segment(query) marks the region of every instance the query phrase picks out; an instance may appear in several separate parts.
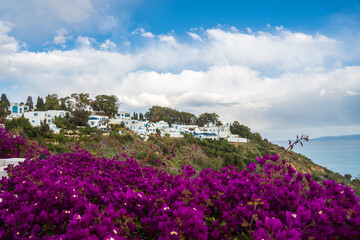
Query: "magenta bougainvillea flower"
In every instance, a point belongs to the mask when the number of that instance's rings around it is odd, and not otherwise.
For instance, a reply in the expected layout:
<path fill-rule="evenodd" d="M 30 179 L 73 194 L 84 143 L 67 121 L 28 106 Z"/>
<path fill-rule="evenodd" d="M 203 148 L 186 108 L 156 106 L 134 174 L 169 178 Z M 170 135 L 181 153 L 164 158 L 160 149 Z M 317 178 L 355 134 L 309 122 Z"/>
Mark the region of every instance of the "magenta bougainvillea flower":
<path fill-rule="evenodd" d="M 306 174 L 305 178 L 284 161 L 277 161 L 280 157 L 266 155 L 258 160 L 259 164 L 251 163 L 245 171 L 229 166 L 219 171 L 207 169 L 198 173 L 190 166 L 185 166 L 179 171 L 179 175 L 168 175 L 165 171 L 141 165 L 134 159 L 125 155 L 113 159 L 97 158 L 82 149 L 77 152 L 49 156 L 45 159 L 29 158 L 15 167 L 10 167 L 12 176 L 0 179 L 0 239 L 236 239 L 360 239 L 360 209 L 359 200 L 352 189 L 334 181 L 324 181 L 322 185 L 313 181 L 310 174 Z M 0 149 L 3 157 L 20 156 L 31 149 L 27 148 L 25 139 L 15 137 L 4 130 L 0 130 Z"/>

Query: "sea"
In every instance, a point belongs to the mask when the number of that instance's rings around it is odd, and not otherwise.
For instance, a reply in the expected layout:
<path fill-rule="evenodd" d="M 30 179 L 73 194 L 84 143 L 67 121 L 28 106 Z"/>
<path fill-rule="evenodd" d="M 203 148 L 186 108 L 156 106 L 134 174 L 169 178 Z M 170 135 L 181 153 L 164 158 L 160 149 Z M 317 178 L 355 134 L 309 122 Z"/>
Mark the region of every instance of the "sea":
<path fill-rule="evenodd" d="M 303 147 L 299 144 L 294 147 L 293 151 L 301 154 L 312 160 L 315 163 L 322 166 L 327 168 L 342 175 L 351 174 L 352 178 L 360 178 L 360 134 L 356 135 L 352 135 L 331 137 L 323 137 L 311 139 L 307 142 L 303 140 Z M 288 141 L 273 141 L 273 143 L 277 144 L 286 148 L 289 146 Z"/>

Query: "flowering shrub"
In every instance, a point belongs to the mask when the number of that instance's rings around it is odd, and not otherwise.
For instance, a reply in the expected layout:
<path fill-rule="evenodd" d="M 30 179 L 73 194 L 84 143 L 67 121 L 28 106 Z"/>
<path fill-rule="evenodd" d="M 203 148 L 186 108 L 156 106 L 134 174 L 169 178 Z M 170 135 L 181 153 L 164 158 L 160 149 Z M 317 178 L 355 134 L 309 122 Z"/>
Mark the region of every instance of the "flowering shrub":
<path fill-rule="evenodd" d="M 0 158 L 14 158 L 19 157 L 30 158 L 35 157 L 41 154 L 44 154 L 49 155 L 49 151 L 46 149 L 39 146 L 35 141 L 31 141 L 22 137 L 17 136 L 10 133 L 4 128 L 0 127 Z"/>
<path fill-rule="evenodd" d="M 196 172 L 191 166 L 184 166 L 177 175 L 168 175 L 165 171 L 141 165 L 132 157 L 125 160 L 97 158 L 82 149 L 77 152 L 51 156 L 44 160 L 28 159 L 12 169 L 12 176 L 1 179 L 0 206 L 0 239 L 179 239 L 319 239 L 360 239 L 360 210 L 359 199 L 355 197 L 352 189 L 331 181 L 325 181 L 322 186 L 312 180 L 310 174 L 304 176 L 296 171 L 284 161 L 278 161 L 277 155 L 258 158 L 258 164 L 252 163 L 243 171 L 230 166 L 218 171 L 207 169 L 200 172 L 195 178 Z"/>

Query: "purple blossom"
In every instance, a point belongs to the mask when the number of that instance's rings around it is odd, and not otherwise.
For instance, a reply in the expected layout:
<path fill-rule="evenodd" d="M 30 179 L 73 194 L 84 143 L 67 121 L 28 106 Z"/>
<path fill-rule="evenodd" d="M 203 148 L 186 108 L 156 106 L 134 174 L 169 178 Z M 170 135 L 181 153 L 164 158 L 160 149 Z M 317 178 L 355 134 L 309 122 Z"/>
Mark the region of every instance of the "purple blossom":
<path fill-rule="evenodd" d="M 310 174 L 304 175 L 307 181 L 288 164 L 284 161 L 277 163 L 278 156 L 266 155 L 257 159 L 260 164 L 250 163 L 247 170 L 240 171 L 230 165 L 219 171 L 207 169 L 198 173 L 189 165 L 183 166 L 179 175 L 168 175 L 165 171 L 142 165 L 134 158 L 135 154 L 123 154 L 124 160 L 98 158 L 79 148 L 77 152 L 50 156 L 43 160 L 28 159 L 19 165 L 11 168 L 12 176 L 0 179 L 0 239 L 104 239 L 232 239 L 236 238 L 273 239 L 360 239 L 360 208 L 359 201 L 352 189 L 332 181 L 324 181 L 322 186 L 312 180 Z M 24 154 L 28 146 L 26 140 L 14 137 L 3 130 L 0 133 L 0 148 L 5 156 L 16 156 Z"/>

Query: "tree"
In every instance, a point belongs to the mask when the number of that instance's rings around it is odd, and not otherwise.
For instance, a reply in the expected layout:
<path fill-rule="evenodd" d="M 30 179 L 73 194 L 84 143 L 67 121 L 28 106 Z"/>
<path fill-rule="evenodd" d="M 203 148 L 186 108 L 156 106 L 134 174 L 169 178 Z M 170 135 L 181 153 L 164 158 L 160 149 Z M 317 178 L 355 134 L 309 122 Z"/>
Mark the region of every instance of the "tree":
<path fill-rule="evenodd" d="M 141 113 L 139 113 L 139 119 L 142 120 L 144 119 L 144 115 Z"/>
<path fill-rule="evenodd" d="M 107 117 L 108 115 L 110 119 L 111 118 L 115 116 L 115 115 L 118 111 L 120 103 L 119 102 L 118 98 L 114 95 L 108 96 L 110 95 L 99 95 L 95 97 L 95 101 L 93 102 L 92 106 L 95 111 L 100 111 L 104 112 Z"/>
<path fill-rule="evenodd" d="M 352 176 L 351 174 L 345 174 L 344 177 L 349 180 L 351 180 Z"/>
<path fill-rule="evenodd" d="M 88 111 L 90 110 L 90 106 L 92 102 L 92 101 L 90 98 L 88 93 L 74 93 L 67 99 L 66 104 L 67 104 L 70 111 Z"/>
<path fill-rule="evenodd" d="M 205 112 L 205 113 L 199 115 L 198 119 L 197 120 L 198 125 L 201 126 L 207 125 L 212 123 L 218 125 L 219 123 L 219 116 L 215 113 L 209 113 Z M 220 123 L 221 125 L 221 122 Z"/>
<path fill-rule="evenodd" d="M 88 125 L 87 122 L 89 118 L 89 113 L 88 111 L 84 111 L 74 110 L 70 119 L 70 122 L 77 126 L 86 126 Z"/>
<path fill-rule="evenodd" d="M 70 97 L 66 96 L 68 97 L 60 98 L 60 106 L 61 110 L 65 110 L 66 111 L 70 110 L 70 103 L 69 101 Z"/>
<path fill-rule="evenodd" d="M 10 111 L 8 111 L 8 107 L 10 106 L 10 103 L 7 98 L 5 94 L 4 93 L 1 95 L 0 104 L 0 122 L 3 122 L 5 120 L 6 116 L 10 114 Z"/>
<path fill-rule="evenodd" d="M 138 114 L 134 112 L 133 115 L 132 119 L 137 120 L 138 120 Z"/>
<path fill-rule="evenodd" d="M 152 122 L 157 122 L 162 120 L 168 122 L 169 126 L 170 125 L 178 120 L 178 111 L 170 108 L 169 107 L 153 106 L 150 109 L 149 107 L 149 111 L 145 113 L 145 118 Z"/>
<path fill-rule="evenodd" d="M 35 110 L 40 111 L 45 111 L 45 106 L 44 102 L 42 98 L 38 96 L 36 106 L 35 104 L 36 108 Z"/>
<path fill-rule="evenodd" d="M 266 143 L 266 141 L 263 141 L 261 135 L 258 133 L 257 132 L 253 133 L 251 132 L 250 128 L 246 126 L 241 124 L 237 121 L 234 121 L 230 128 L 231 133 L 236 134 L 240 136 L 251 140 L 257 142 L 262 143 Z"/>
<path fill-rule="evenodd" d="M 57 94 L 48 94 L 48 96 L 46 96 L 45 109 L 46 110 L 60 110 L 61 108 L 59 102 L 59 100 Z"/>
<path fill-rule="evenodd" d="M 76 93 L 72 93 L 68 101 L 69 107 L 70 108 L 72 112 L 72 117 L 71 115 L 70 121 L 77 126 L 86 126 L 90 113 L 88 110 L 92 101 L 91 100 L 88 93 L 82 93 L 78 94 Z"/>
<path fill-rule="evenodd" d="M 6 107 L 9 107 L 10 105 L 10 104 L 9 100 L 8 100 L 6 95 L 3 93 L 2 93 L 1 97 L 0 102 L 4 102 Z"/>
<path fill-rule="evenodd" d="M 34 106 L 33 101 L 31 96 L 28 96 L 27 100 L 26 105 L 29 106 L 29 110 L 33 110 Z"/>
<path fill-rule="evenodd" d="M 177 118 L 178 123 L 187 125 L 191 125 L 196 124 L 197 118 L 194 114 L 188 112 L 184 112 L 185 111 L 181 112 L 178 112 L 178 120 Z"/>
<path fill-rule="evenodd" d="M 10 114 L 10 110 L 9 112 L 8 109 L 6 102 L 4 102 L 0 101 L 0 122 L 4 122 L 5 118 L 6 118 L 6 116 Z"/>

